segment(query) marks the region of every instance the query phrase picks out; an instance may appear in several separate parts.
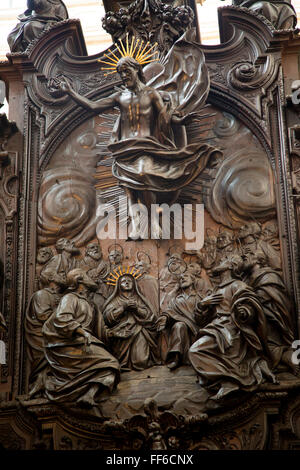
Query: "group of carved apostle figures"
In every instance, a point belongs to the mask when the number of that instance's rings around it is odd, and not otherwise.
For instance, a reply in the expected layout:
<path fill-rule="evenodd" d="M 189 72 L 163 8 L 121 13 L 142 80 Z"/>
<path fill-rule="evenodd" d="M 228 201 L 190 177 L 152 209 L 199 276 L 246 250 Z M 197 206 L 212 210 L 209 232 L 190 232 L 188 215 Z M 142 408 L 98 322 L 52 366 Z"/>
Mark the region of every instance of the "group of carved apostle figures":
<path fill-rule="evenodd" d="M 110 246 L 107 261 L 103 259 L 102 249 L 97 241 L 88 245 L 82 258 L 73 242 L 65 238 L 57 240 L 55 256 L 49 247 L 40 248 L 37 256 L 39 289 L 33 295 L 27 308 L 25 326 L 30 366 L 29 388 L 31 396 L 44 396 L 53 401 L 76 401 L 86 406 L 94 405 L 100 393 L 110 393 L 120 380 L 120 371 L 139 370 L 166 363 L 171 371 L 184 364 L 190 364 L 197 373 L 201 387 L 210 399 L 218 400 L 235 390 L 253 391 L 264 381 L 276 383 L 276 373 L 281 370 L 298 373 L 291 360 L 293 336 L 291 321 L 291 307 L 281 275 L 281 264 L 276 223 L 270 222 L 263 227 L 254 221 L 242 227 L 236 232 L 224 230 L 207 234 L 204 246 L 199 252 L 188 253 L 176 251 L 169 254 L 168 261 L 157 278 L 150 274 L 151 260 L 147 253 L 139 252 L 132 269 L 123 269 L 123 249 L 117 245 Z"/>

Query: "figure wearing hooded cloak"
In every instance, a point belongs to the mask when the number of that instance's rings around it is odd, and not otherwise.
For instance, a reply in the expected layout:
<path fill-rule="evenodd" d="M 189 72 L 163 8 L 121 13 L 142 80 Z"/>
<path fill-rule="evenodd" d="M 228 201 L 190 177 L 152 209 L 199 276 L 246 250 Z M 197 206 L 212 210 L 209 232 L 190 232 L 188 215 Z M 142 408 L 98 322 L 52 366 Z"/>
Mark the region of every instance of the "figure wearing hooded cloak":
<path fill-rule="evenodd" d="M 157 334 L 155 324 L 157 318 L 154 309 L 148 301 L 140 292 L 134 277 L 128 274 L 119 277 L 115 289 L 113 293 L 104 306 L 103 313 L 104 320 L 106 324 L 111 330 L 113 338 L 111 346 L 114 355 L 118 358 L 122 369 L 127 369 L 142 370 L 159 363 L 157 340 Z M 131 285 L 127 291 L 123 290 L 121 285 L 124 278 L 130 279 Z"/>

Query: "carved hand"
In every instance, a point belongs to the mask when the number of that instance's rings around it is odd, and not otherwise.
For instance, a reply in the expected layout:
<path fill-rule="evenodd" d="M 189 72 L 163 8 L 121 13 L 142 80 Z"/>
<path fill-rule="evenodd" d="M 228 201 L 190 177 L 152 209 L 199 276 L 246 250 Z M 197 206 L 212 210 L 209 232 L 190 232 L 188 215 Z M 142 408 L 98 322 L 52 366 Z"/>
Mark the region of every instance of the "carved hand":
<path fill-rule="evenodd" d="M 88 332 L 84 331 L 83 334 L 84 339 L 85 337 L 85 342 L 86 346 L 90 346 L 92 339 L 91 341 L 91 336 Z"/>
<path fill-rule="evenodd" d="M 68 94 L 70 94 L 73 90 L 73 89 L 70 83 L 66 77 L 61 77 L 63 78 L 57 79 L 56 84 L 57 84 L 57 88 L 61 89 L 64 92 Z"/>
<path fill-rule="evenodd" d="M 176 111 L 172 114 L 172 123 L 175 124 L 182 124 L 184 120 L 184 118 L 180 112 Z"/>
<path fill-rule="evenodd" d="M 167 322 L 167 316 L 163 315 L 157 320 L 157 321 L 155 325 L 158 332 L 159 332 L 165 329 Z"/>
<path fill-rule="evenodd" d="M 130 329 L 126 328 L 122 330 L 121 329 L 115 330 L 108 330 L 108 335 L 111 339 L 112 337 L 125 339 L 130 337 L 132 336 L 132 332 Z"/>
<path fill-rule="evenodd" d="M 82 336 L 84 337 L 85 343 L 86 346 L 90 346 L 92 339 L 91 341 L 91 336 L 88 332 L 83 329 L 84 328 L 79 327 L 78 329 L 77 327 L 77 333 Z"/>
<path fill-rule="evenodd" d="M 222 294 L 213 294 L 211 295 L 206 297 L 200 302 L 199 303 L 202 307 L 208 305 L 212 305 L 221 303 L 223 301 L 224 297 Z"/>

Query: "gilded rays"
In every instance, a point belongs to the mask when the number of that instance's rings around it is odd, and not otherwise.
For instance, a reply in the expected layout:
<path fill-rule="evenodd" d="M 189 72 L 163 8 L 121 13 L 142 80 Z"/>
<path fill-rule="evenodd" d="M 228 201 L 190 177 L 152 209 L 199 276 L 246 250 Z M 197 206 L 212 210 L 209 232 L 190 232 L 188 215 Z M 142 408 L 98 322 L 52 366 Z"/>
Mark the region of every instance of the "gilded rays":
<path fill-rule="evenodd" d="M 109 71 L 105 76 L 116 73 L 117 71 L 117 65 L 121 58 L 127 57 L 131 57 L 137 61 L 140 65 L 145 65 L 151 62 L 159 60 L 158 53 L 157 49 L 156 51 L 157 43 L 151 46 L 149 41 L 145 43 L 143 40 L 137 39 L 133 36 L 130 42 L 128 34 L 127 33 L 125 43 L 119 38 L 119 44 L 115 42 L 115 46 L 119 54 L 119 58 L 111 49 L 108 49 L 111 55 L 104 54 L 104 56 L 107 60 L 98 59 L 98 62 L 106 64 L 106 66 L 101 68 L 101 70 Z"/>
<path fill-rule="evenodd" d="M 109 274 L 109 276 L 105 281 L 108 285 L 112 285 L 114 286 L 116 285 L 119 278 L 127 274 L 132 276 L 136 279 L 138 279 L 141 275 L 138 270 L 137 270 L 133 267 L 129 268 L 131 267 L 124 268 L 119 267 Z"/>

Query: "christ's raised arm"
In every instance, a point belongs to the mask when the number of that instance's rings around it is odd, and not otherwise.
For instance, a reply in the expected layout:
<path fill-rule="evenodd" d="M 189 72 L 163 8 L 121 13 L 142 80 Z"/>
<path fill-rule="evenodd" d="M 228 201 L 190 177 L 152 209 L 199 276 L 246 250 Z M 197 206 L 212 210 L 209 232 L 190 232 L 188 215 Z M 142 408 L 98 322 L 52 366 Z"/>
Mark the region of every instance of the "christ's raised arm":
<path fill-rule="evenodd" d="M 82 96 L 74 91 L 70 83 L 65 79 L 60 82 L 59 86 L 62 91 L 66 93 L 70 96 L 80 105 L 89 111 L 91 111 L 96 114 L 106 110 L 107 109 L 118 105 L 119 103 L 118 99 L 119 95 L 119 91 L 106 98 L 101 99 L 97 101 L 92 101 L 87 98 Z"/>

